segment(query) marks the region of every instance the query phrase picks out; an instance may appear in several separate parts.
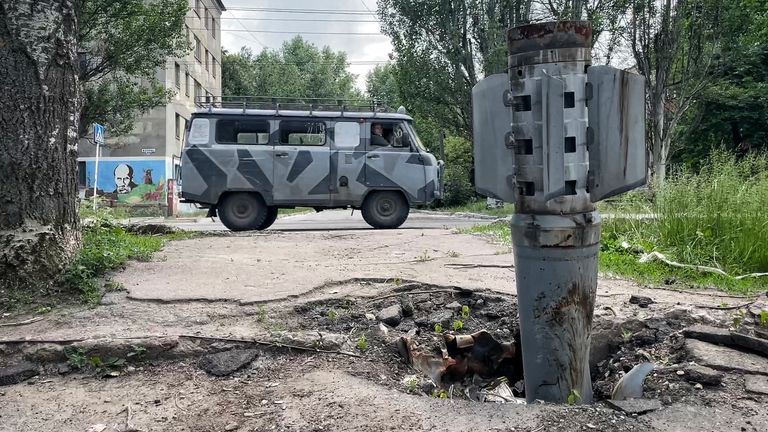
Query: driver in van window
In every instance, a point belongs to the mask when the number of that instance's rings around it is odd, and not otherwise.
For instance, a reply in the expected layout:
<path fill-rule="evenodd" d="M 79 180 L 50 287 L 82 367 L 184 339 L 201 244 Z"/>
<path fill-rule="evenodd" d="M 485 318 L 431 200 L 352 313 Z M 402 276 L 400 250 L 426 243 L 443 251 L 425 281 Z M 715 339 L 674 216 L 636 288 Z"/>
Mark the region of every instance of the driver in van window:
<path fill-rule="evenodd" d="M 385 138 L 383 136 L 383 128 L 382 124 L 378 123 L 373 123 L 371 131 L 371 145 L 376 146 L 389 146 L 390 142 Z"/>

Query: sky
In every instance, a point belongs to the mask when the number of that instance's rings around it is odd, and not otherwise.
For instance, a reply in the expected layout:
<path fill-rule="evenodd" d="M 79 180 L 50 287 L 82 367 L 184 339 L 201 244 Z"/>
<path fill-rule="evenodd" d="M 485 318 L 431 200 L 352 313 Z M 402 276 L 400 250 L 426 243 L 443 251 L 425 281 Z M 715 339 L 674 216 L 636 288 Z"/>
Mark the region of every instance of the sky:
<path fill-rule="evenodd" d="M 381 33 L 376 14 L 376 0 L 222 0 L 228 10 L 223 13 L 221 22 L 223 48 L 231 52 L 239 51 L 243 47 L 249 47 L 255 52 L 259 52 L 265 48 L 278 49 L 283 43 L 299 34 L 306 40 L 321 48 L 326 45 L 335 51 L 345 51 L 351 64 L 348 70 L 357 75 L 357 85 L 361 90 L 365 90 L 365 75 L 378 64 L 386 62 L 393 49 L 389 38 Z M 325 13 L 303 13 L 285 12 L 286 9 L 324 11 Z M 342 34 L 307 34 L 310 33 L 366 33 L 366 35 Z M 276 9 L 284 11 L 267 11 L 270 9 Z"/>

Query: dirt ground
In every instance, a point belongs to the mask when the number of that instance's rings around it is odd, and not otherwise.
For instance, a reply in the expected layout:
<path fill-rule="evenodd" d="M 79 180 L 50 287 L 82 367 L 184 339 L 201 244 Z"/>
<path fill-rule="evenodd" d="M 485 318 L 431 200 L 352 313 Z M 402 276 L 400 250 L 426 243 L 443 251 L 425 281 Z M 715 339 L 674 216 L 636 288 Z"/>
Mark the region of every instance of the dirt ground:
<path fill-rule="evenodd" d="M 601 401 L 588 407 L 482 403 L 466 400 L 456 388 L 451 398 L 440 399 L 426 378 L 403 362 L 392 342 L 408 332 L 424 344 L 439 339 L 433 324 L 452 302 L 468 306 L 464 317 L 457 311 L 447 314 L 446 330 L 459 318 L 465 327 L 456 333 L 467 334 L 485 328 L 501 341 L 512 342 L 517 321 L 512 256 L 508 248 L 490 243 L 487 239 L 440 229 L 429 230 L 306 232 L 211 236 L 170 243 L 151 263 L 133 263 L 115 276 L 128 290 L 108 293 L 99 308 L 63 308 L 30 325 L 0 327 L 0 367 L 12 363 L 20 354 L 49 350 L 54 342 L 134 340 L 125 338 L 192 337 L 273 339 L 291 333 L 342 334 L 350 343 L 341 350 L 358 356 L 261 346 L 256 360 L 228 377 L 212 377 L 197 366 L 201 355 L 238 346 L 224 341 L 177 352 L 177 357 L 127 362 L 116 377 L 105 378 L 103 370 L 91 367 L 75 371 L 60 360 L 43 365 L 42 374 L 23 383 L 0 387 L 0 431 L 225 431 L 318 431 L 461 430 L 538 431 L 556 430 L 762 431 L 768 428 L 768 396 L 744 392 L 744 373 L 728 372 L 720 385 L 699 388 L 677 372 L 692 360 L 678 340 L 682 328 L 698 323 L 728 326 L 738 309 L 718 309 L 748 300 L 713 292 L 692 293 L 680 286 L 662 290 L 642 287 L 628 281 L 600 278 L 592 351 L 601 358 L 592 371 L 598 399 L 633 365 L 650 359 L 659 368 L 646 380 L 646 396 L 660 399 L 664 408 L 641 416 L 623 415 Z M 373 316 L 406 296 L 414 305 L 414 315 L 382 334 Z M 645 308 L 628 302 L 631 295 L 649 296 L 656 302 Z M 4 322 L 24 320 L 26 316 L 4 318 Z"/>

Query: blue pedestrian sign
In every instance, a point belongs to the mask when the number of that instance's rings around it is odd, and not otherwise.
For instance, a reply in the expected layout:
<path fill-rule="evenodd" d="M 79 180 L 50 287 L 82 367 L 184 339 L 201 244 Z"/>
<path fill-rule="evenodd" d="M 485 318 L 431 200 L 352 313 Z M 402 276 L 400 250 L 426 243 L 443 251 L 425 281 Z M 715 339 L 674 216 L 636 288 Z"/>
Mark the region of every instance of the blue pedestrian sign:
<path fill-rule="evenodd" d="M 104 126 L 97 123 L 93 123 L 94 137 L 94 142 L 97 144 L 104 144 L 104 136 L 105 128 Z"/>

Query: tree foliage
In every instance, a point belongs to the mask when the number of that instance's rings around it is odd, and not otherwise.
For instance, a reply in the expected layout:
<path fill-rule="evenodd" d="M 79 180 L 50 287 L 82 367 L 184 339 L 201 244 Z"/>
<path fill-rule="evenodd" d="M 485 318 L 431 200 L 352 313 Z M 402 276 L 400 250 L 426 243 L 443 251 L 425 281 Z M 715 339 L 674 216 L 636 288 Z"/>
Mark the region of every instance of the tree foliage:
<path fill-rule="evenodd" d="M 78 37 L 80 58 L 79 79 L 83 86 L 83 105 L 79 131 L 81 136 L 86 133 L 89 125 L 95 121 L 105 125 L 112 136 L 130 132 L 137 116 L 144 114 L 154 107 L 165 104 L 173 94 L 156 77 L 157 67 L 164 67 L 168 57 L 182 57 L 190 50 L 184 30 L 185 17 L 189 9 L 188 0 L 81 0 L 81 23 Z"/>
<path fill-rule="evenodd" d="M 696 167 L 714 148 L 724 148 L 741 155 L 756 150 L 768 150 L 768 131 L 765 121 L 768 116 L 768 71 L 765 66 L 768 62 L 768 4 L 755 0 L 741 0 L 725 8 L 721 13 L 719 25 L 723 28 L 724 36 L 722 46 L 711 67 L 711 84 L 698 95 L 691 109 L 681 123 L 678 132 L 682 139 L 680 146 L 672 156 L 672 161 Z"/>
<path fill-rule="evenodd" d="M 298 36 L 284 43 L 279 50 L 264 49 L 260 54 L 254 54 L 249 48 L 243 48 L 237 53 L 224 53 L 222 60 L 223 95 L 252 96 L 294 97 L 300 98 L 361 99 L 363 94 L 354 86 L 356 76 L 347 71 L 348 62 L 346 52 L 336 52 L 327 46 L 321 49 Z"/>
<path fill-rule="evenodd" d="M 485 75 L 506 71 L 506 50 L 505 33 L 507 28 L 526 21 L 530 13 L 531 0 L 463 0 L 447 2 L 439 0 L 379 0 L 378 7 L 383 32 L 391 37 L 397 56 L 395 77 L 403 103 L 414 112 L 431 118 L 454 134 L 469 138 L 471 134 L 471 88 Z"/>

